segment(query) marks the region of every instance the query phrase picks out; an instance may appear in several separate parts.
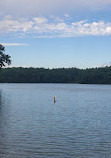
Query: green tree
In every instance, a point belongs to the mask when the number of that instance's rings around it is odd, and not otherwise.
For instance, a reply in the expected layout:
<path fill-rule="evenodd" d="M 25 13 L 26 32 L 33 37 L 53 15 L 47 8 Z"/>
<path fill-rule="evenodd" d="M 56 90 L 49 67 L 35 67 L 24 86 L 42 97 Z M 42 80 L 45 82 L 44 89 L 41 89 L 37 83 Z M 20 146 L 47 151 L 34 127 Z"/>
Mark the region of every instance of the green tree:
<path fill-rule="evenodd" d="M 11 63 L 10 57 L 11 58 L 10 56 L 5 54 L 5 52 L 4 54 L 5 50 L 4 45 L 3 47 L 0 43 L 0 68 L 5 67 L 6 64 L 10 65 Z"/>

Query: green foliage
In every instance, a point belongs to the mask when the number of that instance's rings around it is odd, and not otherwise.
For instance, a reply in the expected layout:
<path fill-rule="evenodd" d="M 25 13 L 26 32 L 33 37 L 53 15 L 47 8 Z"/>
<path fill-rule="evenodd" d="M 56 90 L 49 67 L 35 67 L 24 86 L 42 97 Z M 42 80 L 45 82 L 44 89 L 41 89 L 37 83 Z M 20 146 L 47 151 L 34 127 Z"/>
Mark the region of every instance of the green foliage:
<path fill-rule="evenodd" d="M 0 68 L 5 66 L 5 64 L 6 64 L 10 65 L 11 63 L 10 56 L 5 54 L 5 52 L 4 54 L 5 50 L 4 45 L 3 47 L 0 43 Z"/>
<path fill-rule="evenodd" d="M 18 68 L 3 68 L 1 72 L 2 80 L 3 83 L 41 83 L 75 83 L 92 84 L 111 84 L 111 67 L 97 68 L 88 69 L 82 70 L 84 69 L 70 68 L 62 68 L 54 69 L 36 68 L 24 68 L 20 67 Z"/>
<path fill-rule="evenodd" d="M 73 68 L 67 69 L 61 68 L 63 69 L 52 69 L 36 68 L 24 68 L 18 67 L 20 68 L 3 68 L 1 72 L 2 80 L 2 82 L 17 83 L 67 83 L 72 82 L 76 83 L 77 82 L 77 78 L 79 71 L 79 69 Z"/>
<path fill-rule="evenodd" d="M 109 67 L 105 67 L 88 69 L 82 70 L 84 69 L 70 68 L 62 68 L 54 69 L 36 68 L 21 68 L 23 67 L 15 68 L 5 68 L 1 69 L 3 67 L 7 64 L 10 65 L 11 63 L 10 56 L 5 54 L 5 48 L 0 43 L 0 66 L 1 71 L 0 76 L 0 81 L 2 78 L 2 82 L 5 83 L 73 83 L 92 84 L 111 84 L 111 66 Z"/>

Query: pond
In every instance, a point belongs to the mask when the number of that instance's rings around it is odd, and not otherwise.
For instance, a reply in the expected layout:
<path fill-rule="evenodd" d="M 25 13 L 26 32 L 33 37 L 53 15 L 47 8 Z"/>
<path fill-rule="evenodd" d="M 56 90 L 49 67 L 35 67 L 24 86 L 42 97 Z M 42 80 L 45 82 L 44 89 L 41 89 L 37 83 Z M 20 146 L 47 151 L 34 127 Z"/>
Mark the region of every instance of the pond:
<path fill-rule="evenodd" d="M 0 84 L 0 157 L 3 158 L 63 158 L 111 158 L 111 85 L 103 85 L 61 84 Z M 56 101 L 54 104 L 54 96 L 56 96 Z"/>

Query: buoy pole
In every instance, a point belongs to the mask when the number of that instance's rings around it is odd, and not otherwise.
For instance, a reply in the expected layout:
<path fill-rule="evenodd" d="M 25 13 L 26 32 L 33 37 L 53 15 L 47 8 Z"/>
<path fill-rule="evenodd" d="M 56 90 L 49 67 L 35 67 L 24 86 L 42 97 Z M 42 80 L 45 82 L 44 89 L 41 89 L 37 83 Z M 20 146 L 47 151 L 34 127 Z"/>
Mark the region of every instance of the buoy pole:
<path fill-rule="evenodd" d="M 54 95 L 54 104 L 56 101 L 56 97 Z"/>

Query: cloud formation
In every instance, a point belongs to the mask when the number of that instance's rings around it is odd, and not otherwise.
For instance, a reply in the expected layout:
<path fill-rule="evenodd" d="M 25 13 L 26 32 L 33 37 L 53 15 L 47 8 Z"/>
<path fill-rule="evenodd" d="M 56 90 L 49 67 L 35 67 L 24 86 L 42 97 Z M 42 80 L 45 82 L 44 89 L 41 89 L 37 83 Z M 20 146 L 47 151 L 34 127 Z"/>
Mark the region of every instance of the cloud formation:
<path fill-rule="evenodd" d="M 25 15 L 35 15 L 45 13 L 45 14 L 59 12 L 66 12 L 79 10 L 84 9 L 92 10 L 103 9 L 110 5 L 111 5 L 111 0 L 92 0 L 94 1 L 88 0 L 4 0 L 0 2 L 0 10 L 3 15 L 5 14 L 16 15 L 14 14 L 22 16 Z"/>
<path fill-rule="evenodd" d="M 47 38 L 62 37 L 66 37 L 85 36 L 90 36 L 88 35 L 95 36 L 111 35 L 111 22 L 105 23 L 104 21 L 92 22 L 92 23 L 87 20 L 74 22 L 70 22 L 64 19 L 62 19 L 59 21 L 57 20 L 58 18 L 54 18 L 57 19 L 55 20 L 51 21 L 50 19 L 43 17 L 35 17 L 30 20 L 26 19 L 20 19 L 16 20 L 9 16 L 7 16 L 0 21 L 0 33 L 1 35 L 8 34 L 14 34 L 20 36 L 24 36 L 28 35 L 32 37 L 33 38 Z"/>
<path fill-rule="evenodd" d="M 20 43 L 0 43 L 4 46 L 26 46 L 28 44 Z"/>

